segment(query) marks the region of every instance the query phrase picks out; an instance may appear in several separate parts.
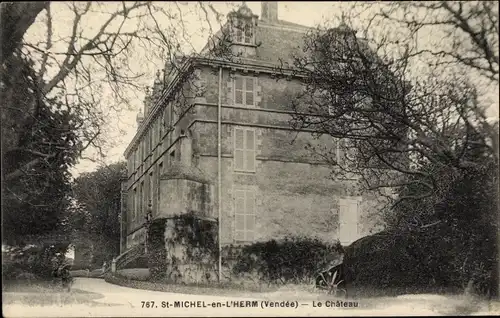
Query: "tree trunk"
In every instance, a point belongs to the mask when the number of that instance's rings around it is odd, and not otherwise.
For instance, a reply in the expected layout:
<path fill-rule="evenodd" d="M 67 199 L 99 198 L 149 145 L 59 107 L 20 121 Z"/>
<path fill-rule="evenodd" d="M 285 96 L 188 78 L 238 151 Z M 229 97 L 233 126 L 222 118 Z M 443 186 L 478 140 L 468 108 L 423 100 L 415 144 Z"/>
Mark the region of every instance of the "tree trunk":
<path fill-rule="evenodd" d="M 0 20 L 2 33 L 1 40 L 2 38 L 1 60 L 4 61 L 9 58 L 20 45 L 25 34 L 28 29 L 34 22 L 39 13 L 44 9 L 48 7 L 49 3 L 48 1 L 41 1 L 39 2 L 5 2 L 0 5 Z"/>

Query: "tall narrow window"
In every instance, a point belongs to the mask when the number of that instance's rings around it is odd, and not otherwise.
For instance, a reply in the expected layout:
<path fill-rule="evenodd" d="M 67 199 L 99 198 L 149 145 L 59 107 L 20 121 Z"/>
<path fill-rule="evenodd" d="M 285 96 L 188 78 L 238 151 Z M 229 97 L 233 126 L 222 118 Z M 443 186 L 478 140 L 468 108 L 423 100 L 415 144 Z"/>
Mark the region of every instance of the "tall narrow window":
<path fill-rule="evenodd" d="M 248 128 L 239 128 L 235 127 L 234 132 L 234 170 L 237 171 L 251 172 L 255 172 L 255 130 Z"/>
<path fill-rule="evenodd" d="M 236 76 L 234 80 L 234 88 L 235 86 L 234 92 L 235 96 L 234 97 L 234 105 L 248 106 L 252 107 L 256 104 L 254 103 L 255 87 L 255 82 L 254 84 L 255 79 L 252 77 L 248 77 Z"/>
<path fill-rule="evenodd" d="M 162 113 L 160 120 L 160 122 L 158 124 L 158 143 L 160 143 L 162 142 L 164 127 L 164 113 Z"/>
<path fill-rule="evenodd" d="M 161 199 L 161 184 L 160 179 L 161 181 L 161 176 L 163 169 L 163 162 L 160 162 L 158 166 L 157 173 L 157 183 L 156 187 L 157 195 L 157 213 L 160 213 Z"/>
<path fill-rule="evenodd" d="M 142 215 L 144 214 L 144 200 L 145 202 L 144 193 L 144 180 L 140 185 L 140 189 L 139 210 L 139 214 Z"/>
<path fill-rule="evenodd" d="M 235 225 L 234 231 L 235 229 L 234 237 L 235 241 L 246 242 L 253 241 L 255 238 L 255 191 L 247 189 L 235 189 L 234 192 Z"/>
<path fill-rule="evenodd" d="M 340 99 L 338 95 L 334 95 L 333 103 L 329 105 L 328 110 L 330 116 L 336 115 L 335 114 L 335 109 L 338 109 L 340 107 L 339 102 L 340 104 Z"/>
<path fill-rule="evenodd" d="M 154 170 L 150 172 L 149 177 L 149 183 L 148 202 L 148 206 L 150 201 L 152 203 L 150 204 L 155 204 L 153 198 L 154 198 L 155 188 L 155 182 L 154 175 L 155 177 Z"/>
<path fill-rule="evenodd" d="M 133 211 L 132 218 L 134 221 L 137 217 L 138 205 L 137 192 L 137 188 L 135 188 L 133 190 L 132 205 Z"/>
<path fill-rule="evenodd" d="M 246 23 L 244 29 L 244 43 L 247 44 L 253 44 L 253 28 L 251 24 L 250 23 Z"/>
<path fill-rule="evenodd" d="M 170 165 L 174 163 L 175 161 L 175 150 L 174 150 L 170 152 Z"/>

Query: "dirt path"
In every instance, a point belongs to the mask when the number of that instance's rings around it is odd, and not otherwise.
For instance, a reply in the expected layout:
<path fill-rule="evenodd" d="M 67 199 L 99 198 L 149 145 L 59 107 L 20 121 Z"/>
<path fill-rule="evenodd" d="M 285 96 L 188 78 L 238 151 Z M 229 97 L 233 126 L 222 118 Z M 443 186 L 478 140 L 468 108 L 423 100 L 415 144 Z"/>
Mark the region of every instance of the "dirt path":
<path fill-rule="evenodd" d="M 308 300 L 298 292 L 294 293 L 266 293 L 257 299 L 253 293 L 252 298 L 232 297 L 224 297 L 208 295 L 192 295 L 162 292 L 134 289 L 110 284 L 101 279 L 87 278 L 77 278 L 73 288 L 104 295 L 93 301 L 99 305 L 78 304 L 61 307 L 56 305 L 32 307 L 18 304 L 5 305 L 3 309 L 4 317 L 45 317 L 62 316 L 66 317 L 135 316 L 150 317 L 169 316 L 268 316 L 357 316 L 442 315 L 453 313 L 464 301 L 460 299 L 454 299 L 433 295 L 413 295 L 373 300 L 358 300 L 358 307 L 339 308 L 336 299 L 316 301 Z M 467 314 L 492 314 L 491 310 L 486 307 L 482 306 Z M 270 299 L 274 301 L 275 307 L 270 307 Z M 367 301 L 371 302 L 369 306 L 365 306 Z M 298 307 L 289 307 L 293 305 Z"/>

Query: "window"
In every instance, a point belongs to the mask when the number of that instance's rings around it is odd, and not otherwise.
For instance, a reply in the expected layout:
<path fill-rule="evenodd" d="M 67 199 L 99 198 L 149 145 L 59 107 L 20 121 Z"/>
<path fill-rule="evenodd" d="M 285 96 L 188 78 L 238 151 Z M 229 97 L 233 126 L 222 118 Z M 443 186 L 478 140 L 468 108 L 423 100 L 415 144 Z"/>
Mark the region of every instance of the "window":
<path fill-rule="evenodd" d="M 154 174 L 154 170 L 149 173 L 149 188 L 148 199 L 148 203 L 151 202 L 151 204 L 154 204 L 153 197 L 154 199 L 153 193 L 154 195 L 154 187 L 155 183 Z"/>
<path fill-rule="evenodd" d="M 138 206 L 137 192 L 137 188 L 134 188 L 133 191 L 132 203 L 133 211 L 132 219 L 135 220 L 137 216 Z"/>
<path fill-rule="evenodd" d="M 250 106 L 254 106 L 255 85 L 253 77 L 248 77 L 236 76 L 234 80 L 234 104 L 237 105 Z"/>
<path fill-rule="evenodd" d="M 247 189 L 235 189 L 234 192 L 235 225 L 235 230 L 234 237 L 235 241 L 242 241 L 244 242 L 253 241 L 255 237 L 255 200 L 256 198 L 255 191 Z"/>
<path fill-rule="evenodd" d="M 255 172 L 255 130 L 248 128 L 234 128 L 234 170 L 236 171 Z"/>
<path fill-rule="evenodd" d="M 248 44 L 253 44 L 254 42 L 254 33 L 253 26 L 251 21 L 248 21 L 238 20 L 233 27 L 234 33 L 233 43 Z"/>
<path fill-rule="evenodd" d="M 162 141 L 163 136 L 164 120 L 164 113 L 162 113 L 160 121 L 158 124 L 158 143 L 161 143 Z"/>
<path fill-rule="evenodd" d="M 175 150 L 174 150 L 170 152 L 170 164 L 172 164 L 175 160 Z"/>
<path fill-rule="evenodd" d="M 141 163 L 143 163 L 146 157 L 146 142 L 143 140 L 141 143 Z"/>
<path fill-rule="evenodd" d="M 335 95 L 335 96 L 334 100 L 332 104 L 329 104 L 328 111 L 330 116 L 336 115 L 335 114 L 335 109 L 339 107 L 339 103 L 340 99 L 338 95 Z"/>
<path fill-rule="evenodd" d="M 159 211 L 160 213 L 159 208 L 161 204 L 160 198 L 161 200 L 161 181 L 160 183 L 161 176 L 163 169 L 163 164 L 161 161 L 158 166 L 157 172 L 157 176 L 156 181 L 157 179 L 157 185 L 156 189 L 157 193 L 157 210 L 159 214 Z"/>
<path fill-rule="evenodd" d="M 359 199 L 348 198 L 350 199 L 341 199 L 339 202 L 339 238 L 340 242 L 344 245 L 348 245 L 350 244 L 359 238 L 358 224 L 359 214 Z"/>
<path fill-rule="evenodd" d="M 144 182 L 141 182 L 140 186 L 140 190 L 139 197 L 140 195 L 139 202 L 139 209 L 138 209 L 140 214 L 143 215 L 144 209 L 143 211 L 144 205 L 144 200 L 145 202 L 144 193 Z"/>
<path fill-rule="evenodd" d="M 155 119 L 152 124 L 152 131 L 153 149 L 155 148 L 157 143 L 158 143 L 158 123 Z"/>

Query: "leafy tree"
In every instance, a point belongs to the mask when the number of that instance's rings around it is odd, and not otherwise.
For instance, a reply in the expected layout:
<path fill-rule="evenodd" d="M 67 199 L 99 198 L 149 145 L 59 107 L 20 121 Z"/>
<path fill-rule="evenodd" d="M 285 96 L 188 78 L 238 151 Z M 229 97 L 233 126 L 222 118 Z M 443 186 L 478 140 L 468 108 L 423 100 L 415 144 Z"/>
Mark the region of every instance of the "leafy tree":
<path fill-rule="evenodd" d="M 72 219 L 75 230 L 85 233 L 85 236 L 89 237 L 92 244 L 98 248 L 94 249 L 94 258 L 93 263 L 98 266 L 102 265 L 102 261 L 107 261 L 120 253 L 120 223 L 121 201 L 121 184 L 126 173 L 126 162 L 119 162 L 106 166 L 102 166 L 93 172 L 85 173 L 76 178 L 73 184 L 73 196 L 79 209 L 83 210 L 85 214 L 77 214 L 86 217 Z"/>
<path fill-rule="evenodd" d="M 39 91 L 31 61 L 15 53 L 2 67 L 1 111 L 2 119 L 2 147 L 4 151 L 2 155 L 2 174 L 9 174 L 23 166 L 21 175 L 2 184 L 3 228 L 5 241 L 14 244 L 24 240 L 29 235 L 42 235 L 57 229 L 67 204 L 67 193 L 69 189 L 69 169 L 75 162 L 80 144 L 74 132 L 79 121 L 70 110 L 63 108 L 59 98 L 38 98 Z M 16 100 L 15 106 L 8 102 Z"/>

